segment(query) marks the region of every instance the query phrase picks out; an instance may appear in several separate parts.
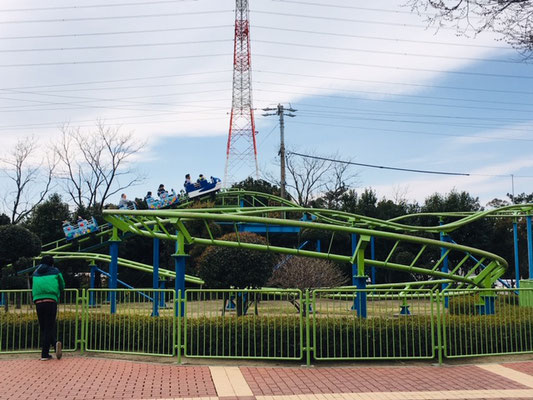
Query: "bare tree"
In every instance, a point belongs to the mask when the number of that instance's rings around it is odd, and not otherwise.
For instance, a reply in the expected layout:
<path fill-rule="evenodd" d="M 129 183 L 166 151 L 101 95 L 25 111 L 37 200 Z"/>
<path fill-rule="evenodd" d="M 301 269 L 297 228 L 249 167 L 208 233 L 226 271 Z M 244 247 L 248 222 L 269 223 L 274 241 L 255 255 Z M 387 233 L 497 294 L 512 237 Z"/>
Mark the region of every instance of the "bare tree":
<path fill-rule="evenodd" d="M 121 133 L 119 128 L 106 127 L 103 122 L 98 121 L 95 130 L 84 132 L 77 128 L 65 126 L 61 129 L 62 133 L 61 140 L 54 148 L 60 164 L 60 172 L 59 177 L 67 193 L 77 207 L 97 207 L 101 210 L 107 200 L 113 195 L 142 181 L 142 176 L 129 165 L 133 156 L 140 151 L 145 144 L 135 140 L 132 133 Z"/>
<path fill-rule="evenodd" d="M 40 204 L 44 201 L 52 186 L 56 162 L 54 158 L 47 154 L 42 158 L 36 154 L 39 147 L 37 141 L 32 137 L 27 137 L 18 141 L 12 151 L 4 158 L 0 159 L 0 161 L 3 165 L 3 170 L 4 174 L 11 183 L 13 187 L 5 192 L 2 199 L 4 206 L 10 215 L 11 223 L 16 224 L 20 222 L 25 218 Z"/>
<path fill-rule="evenodd" d="M 267 284 L 273 286 L 283 288 L 296 288 L 301 290 L 330 287 L 338 287 L 348 283 L 348 277 L 342 273 L 339 267 L 330 261 L 304 257 L 288 257 L 284 263 L 273 273 Z"/>
<path fill-rule="evenodd" d="M 485 31 L 492 31 L 501 35 L 505 41 L 518 50 L 526 58 L 530 58 L 533 54 L 533 35 L 532 31 L 533 17 L 533 1 L 529 0 L 408 0 L 406 4 L 420 14 L 426 15 L 428 23 L 439 27 L 451 25 L 455 26 L 460 34 L 467 34 L 472 31 L 476 34 Z"/>
<path fill-rule="evenodd" d="M 291 151 L 287 151 L 286 166 L 288 174 L 287 179 L 287 188 L 297 203 L 303 206 L 309 206 L 312 201 L 320 196 L 324 196 L 329 204 L 328 198 L 335 194 L 339 194 L 335 198 L 340 197 L 349 187 L 355 183 L 355 179 L 357 175 L 351 172 L 349 164 L 336 162 L 339 156 L 322 157 L 314 155 L 312 152 L 308 152 L 304 155 Z M 279 180 L 270 176 L 269 179 L 279 185 Z"/>

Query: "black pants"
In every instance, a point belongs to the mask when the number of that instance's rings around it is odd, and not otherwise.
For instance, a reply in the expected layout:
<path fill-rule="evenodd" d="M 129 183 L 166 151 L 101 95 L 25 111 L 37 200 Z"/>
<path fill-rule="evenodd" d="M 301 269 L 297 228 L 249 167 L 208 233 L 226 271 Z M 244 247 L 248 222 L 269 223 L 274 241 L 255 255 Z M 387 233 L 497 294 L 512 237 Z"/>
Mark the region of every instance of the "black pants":
<path fill-rule="evenodd" d="M 56 302 L 41 302 L 36 304 L 36 308 L 40 329 L 42 350 L 41 357 L 45 358 L 49 356 L 50 345 L 55 347 L 56 341 L 56 326 L 57 304 Z"/>

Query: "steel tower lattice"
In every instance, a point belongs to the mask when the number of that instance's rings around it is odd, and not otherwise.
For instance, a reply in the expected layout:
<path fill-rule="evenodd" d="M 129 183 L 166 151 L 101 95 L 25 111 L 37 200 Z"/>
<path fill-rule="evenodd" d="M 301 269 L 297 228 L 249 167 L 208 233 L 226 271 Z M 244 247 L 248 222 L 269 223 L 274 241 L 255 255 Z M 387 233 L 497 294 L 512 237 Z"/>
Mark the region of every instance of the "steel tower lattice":
<path fill-rule="evenodd" d="M 223 186 L 228 187 L 236 181 L 237 174 L 241 175 L 244 171 L 248 176 L 254 175 L 257 179 L 259 175 L 257 156 L 257 150 L 254 114 L 252 99 L 251 70 L 250 30 L 249 17 L 249 0 L 236 0 L 235 19 L 234 57 L 233 72 L 233 95 L 226 155 L 226 162 Z"/>

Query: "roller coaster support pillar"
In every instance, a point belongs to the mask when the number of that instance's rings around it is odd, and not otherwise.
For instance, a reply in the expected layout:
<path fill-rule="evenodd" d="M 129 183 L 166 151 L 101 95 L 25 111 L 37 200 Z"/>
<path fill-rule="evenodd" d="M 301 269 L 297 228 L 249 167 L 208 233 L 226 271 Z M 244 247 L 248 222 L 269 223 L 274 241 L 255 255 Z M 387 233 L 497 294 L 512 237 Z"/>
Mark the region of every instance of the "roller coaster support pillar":
<path fill-rule="evenodd" d="M 158 238 L 154 238 L 153 241 L 153 290 L 159 289 L 159 272 L 160 250 L 160 244 Z M 160 293 L 154 290 L 153 299 L 153 307 L 152 316 L 159 316 L 159 297 Z M 161 295 L 164 296 L 164 294 Z"/>
<path fill-rule="evenodd" d="M 317 239 L 316 244 L 316 250 L 317 252 L 321 252 L 321 240 L 319 239 Z"/>
<path fill-rule="evenodd" d="M 98 269 L 94 261 L 92 261 L 90 265 L 90 288 L 93 289 L 95 288 L 96 274 L 97 269 Z M 89 307 L 93 307 L 95 306 L 94 297 L 94 292 L 91 291 L 89 294 L 89 304 L 88 302 Z"/>
<path fill-rule="evenodd" d="M 352 309 L 357 312 L 358 317 L 363 318 L 367 318 L 367 302 L 366 283 L 368 278 L 365 274 L 365 250 L 370 240 L 370 236 L 362 235 L 358 242 L 356 235 L 352 233 L 352 247 L 353 251 L 352 262 L 352 270 L 353 274 L 352 281 L 357 290 Z"/>
<path fill-rule="evenodd" d="M 513 231 L 514 253 L 515 275 L 516 282 L 515 285 L 516 288 L 519 288 L 520 284 L 519 258 L 519 254 L 518 233 L 518 226 L 516 218 L 513 222 Z"/>
<path fill-rule="evenodd" d="M 185 294 L 185 275 L 186 259 L 187 255 L 185 254 L 184 245 L 184 237 L 182 233 L 178 231 L 178 239 L 176 245 L 176 254 L 173 255 L 175 262 L 175 272 L 176 276 L 175 281 L 175 290 L 176 294 L 180 292 L 181 300 L 180 304 L 176 311 L 176 316 L 184 317 L 185 306 L 184 302 Z"/>
<path fill-rule="evenodd" d="M 441 250 L 441 258 L 444 257 L 444 259 L 442 262 L 441 272 L 446 273 L 450 272 L 449 271 L 449 262 L 447 254 L 445 257 L 445 254 L 447 250 L 446 248 L 442 247 Z M 444 232 L 440 232 L 440 241 L 445 242 L 450 242 L 450 239 L 448 235 Z M 445 294 L 444 299 L 444 304 L 445 308 L 448 308 L 449 298 Z M 449 285 L 450 284 L 446 283 L 441 285 L 441 291 L 444 291 Z M 444 224 L 443 223 L 442 218 L 439 222 L 440 225 Z"/>
<path fill-rule="evenodd" d="M 5 304 L 4 293 L 0 293 L 0 306 L 4 306 Z"/>
<path fill-rule="evenodd" d="M 531 232 L 531 215 L 526 216 L 527 228 L 527 259 L 529 267 L 529 278 L 527 279 L 533 279 L 533 235 Z"/>
<path fill-rule="evenodd" d="M 109 243 L 110 253 L 111 261 L 110 259 L 109 270 L 110 277 L 109 280 L 109 289 L 117 289 L 118 279 L 118 260 L 119 246 L 120 240 L 118 237 L 118 233 L 117 228 L 113 228 L 113 234 L 111 239 Z M 116 291 L 110 291 L 110 306 L 111 314 L 116 314 Z"/>

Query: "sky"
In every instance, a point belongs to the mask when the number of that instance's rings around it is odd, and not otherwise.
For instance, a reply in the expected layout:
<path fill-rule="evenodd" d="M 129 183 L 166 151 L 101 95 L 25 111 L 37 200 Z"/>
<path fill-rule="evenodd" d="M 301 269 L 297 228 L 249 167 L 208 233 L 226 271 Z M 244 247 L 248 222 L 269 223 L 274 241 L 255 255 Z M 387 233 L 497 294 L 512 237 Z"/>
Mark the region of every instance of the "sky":
<path fill-rule="evenodd" d="M 286 145 L 292 151 L 392 167 L 462 173 L 470 176 L 429 175 L 358 167 L 351 169 L 357 175 L 356 190 L 372 186 L 380 197 L 398 197 L 421 202 L 432 193 L 463 189 L 480 198 L 482 204 L 511 192 L 513 175 L 515 193 L 533 193 L 533 159 L 531 155 L 533 115 L 533 75 L 531 64 L 521 62 L 519 54 L 491 33 L 458 37 L 454 29 L 427 27 L 423 16 L 412 13 L 397 0 L 377 0 L 370 3 L 336 0 L 250 0 L 253 97 L 256 117 L 259 168 L 263 177 L 277 173 L 276 157 L 279 146 L 279 129 L 276 117 L 264 117 L 262 109 L 281 103 L 297 108 L 296 117 L 286 119 Z M 65 124 L 85 130 L 94 129 L 97 119 L 134 135 L 146 144 L 132 164 L 147 177 L 143 183 L 129 190 L 129 197 L 141 197 L 149 190 L 155 190 L 160 182 L 180 190 L 185 173 L 223 177 L 232 93 L 232 76 L 234 5 L 232 0 L 152 0 L 69 1 L 3 0 L 0 6 L 0 154 L 5 156 L 18 140 L 35 136 L 43 150 L 59 138 L 59 127 Z M 240 179 L 253 172 L 242 170 Z"/>

